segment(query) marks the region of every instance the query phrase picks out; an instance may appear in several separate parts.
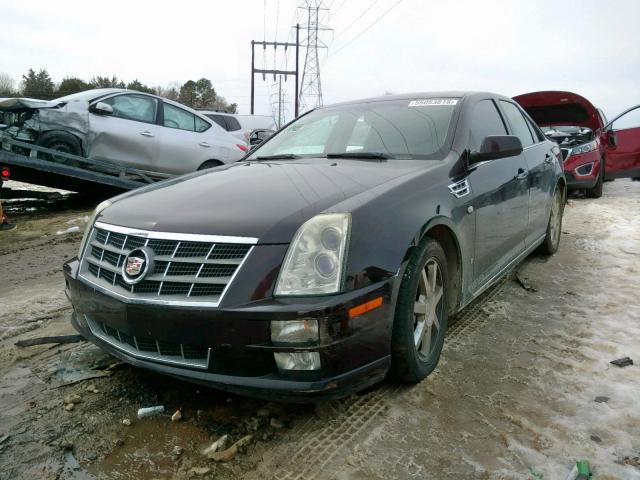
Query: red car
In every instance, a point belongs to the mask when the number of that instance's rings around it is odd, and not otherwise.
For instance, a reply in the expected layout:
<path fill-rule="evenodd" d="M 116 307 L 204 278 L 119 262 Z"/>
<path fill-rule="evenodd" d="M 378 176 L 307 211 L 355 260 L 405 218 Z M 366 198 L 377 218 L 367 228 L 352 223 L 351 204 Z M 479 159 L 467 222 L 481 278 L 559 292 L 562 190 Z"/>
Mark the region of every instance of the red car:
<path fill-rule="evenodd" d="M 603 112 L 583 97 L 572 92 L 554 91 L 544 91 L 525 94 L 513 97 L 542 129 L 547 136 L 558 143 L 563 154 L 565 175 L 569 189 L 586 189 L 587 196 L 597 198 L 601 196 L 603 181 L 617 178 L 630 177 L 637 179 L 640 175 L 640 105 L 630 108 L 608 123 Z"/>

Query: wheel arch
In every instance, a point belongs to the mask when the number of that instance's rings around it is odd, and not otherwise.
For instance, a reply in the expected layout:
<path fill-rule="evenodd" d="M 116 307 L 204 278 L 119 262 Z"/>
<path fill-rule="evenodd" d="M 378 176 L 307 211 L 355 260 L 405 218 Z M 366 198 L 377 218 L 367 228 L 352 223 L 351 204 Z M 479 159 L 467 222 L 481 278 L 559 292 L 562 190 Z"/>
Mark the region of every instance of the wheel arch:
<path fill-rule="evenodd" d="M 426 237 L 436 240 L 442 247 L 445 253 L 447 260 L 447 276 L 452 286 L 449 290 L 449 294 L 447 300 L 447 306 L 449 315 L 454 315 L 457 311 L 462 299 L 464 277 L 463 272 L 464 267 L 462 250 L 458 236 L 451 221 L 445 217 L 440 217 L 431 220 L 424 225 L 414 239 L 405 253 L 402 265 L 406 265 L 406 263 L 419 243 Z"/>
<path fill-rule="evenodd" d="M 213 158 L 205 160 L 200 166 L 199 166 L 197 170 L 202 170 L 210 168 L 213 168 L 221 166 L 225 164 L 223 161 Z"/>

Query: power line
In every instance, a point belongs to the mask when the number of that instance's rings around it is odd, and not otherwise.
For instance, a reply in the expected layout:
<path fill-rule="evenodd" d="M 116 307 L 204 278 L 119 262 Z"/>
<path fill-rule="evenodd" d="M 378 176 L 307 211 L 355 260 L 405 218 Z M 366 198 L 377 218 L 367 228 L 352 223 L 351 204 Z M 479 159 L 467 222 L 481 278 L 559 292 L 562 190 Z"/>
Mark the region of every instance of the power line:
<path fill-rule="evenodd" d="M 358 16 L 346 27 L 335 36 L 333 40 L 335 41 L 336 40 L 344 34 L 352 26 L 368 12 L 370 11 L 372 7 L 376 5 L 376 4 L 380 0 L 375 0 Z"/>
<path fill-rule="evenodd" d="M 347 43 L 337 50 L 330 56 L 334 56 L 338 53 L 346 48 L 354 42 L 375 25 L 398 5 L 404 0 L 399 0 L 387 10 L 371 24 L 353 38 Z"/>

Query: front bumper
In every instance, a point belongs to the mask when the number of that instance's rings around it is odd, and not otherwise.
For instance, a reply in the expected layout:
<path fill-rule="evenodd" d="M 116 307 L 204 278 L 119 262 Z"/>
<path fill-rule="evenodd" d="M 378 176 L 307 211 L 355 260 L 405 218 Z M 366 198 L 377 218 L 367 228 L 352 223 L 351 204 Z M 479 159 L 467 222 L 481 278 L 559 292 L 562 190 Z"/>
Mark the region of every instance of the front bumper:
<path fill-rule="evenodd" d="M 589 189 L 595 187 L 597 183 L 601 168 L 600 152 L 597 150 L 583 154 L 570 156 L 565 159 L 564 164 L 564 170 L 568 188 L 571 189 Z"/>
<path fill-rule="evenodd" d="M 261 398 L 300 402 L 306 402 L 345 396 L 382 380 L 390 366 L 390 342 L 393 314 L 394 278 L 345 294 L 312 298 L 266 299 L 231 308 L 185 307 L 127 303 L 102 293 L 77 278 L 77 260 L 66 263 L 64 269 L 67 286 L 67 294 L 73 305 L 72 325 L 86 338 L 115 356 L 135 366 L 227 391 Z M 270 340 L 270 320 L 290 320 L 300 318 L 315 318 L 320 327 L 320 342 L 312 346 L 274 346 Z M 124 342 L 136 339 L 152 339 L 162 345 L 175 345 L 208 350 L 208 355 L 199 366 L 156 358 L 152 359 L 133 348 L 123 348 Z M 274 360 L 273 352 L 299 352 L 318 351 L 321 359 L 321 369 L 316 371 L 279 371 Z M 378 297 L 384 298 L 382 306 L 361 316 L 349 319 L 348 309 Z M 95 328 L 98 324 L 122 337 L 123 342 L 111 341 Z"/>

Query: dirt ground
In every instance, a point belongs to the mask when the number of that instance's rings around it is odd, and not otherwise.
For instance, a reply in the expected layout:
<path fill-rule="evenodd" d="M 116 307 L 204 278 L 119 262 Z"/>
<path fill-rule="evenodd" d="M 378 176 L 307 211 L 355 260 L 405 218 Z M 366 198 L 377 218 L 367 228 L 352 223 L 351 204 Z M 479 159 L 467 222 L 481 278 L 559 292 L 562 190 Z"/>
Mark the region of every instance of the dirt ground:
<path fill-rule="evenodd" d="M 18 347 L 15 341 L 44 336 L 73 334 L 60 264 L 75 254 L 92 202 L 68 196 L 49 201 L 12 201 L 5 205 L 18 228 L 0 235 L 0 479 L 164 479 L 207 478 L 364 480 L 369 479 L 564 479 L 577 460 L 589 460 L 596 479 L 640 479 L 640 294 L 640 182 L 621 180 L 605 184 L 605 197 L 593 201 L 575 195 L 566 207 L 561 250 L 551 258 L 531 256 L 516 271 L 533 288 L 525 291 L 513 272 L 461 313 L 450 328 L 439 367 L 429 378 L 414 387 L 385 382 L 361 394 L 340 401 L 304 406 L 278 404 L 233 396 L 123 365 L 88 343 Z M 202 450 L 226 433 L 230 444 L 247 435 L 253 436 L 231 461 L 217 463 L 202 454 Z M 165 405 L 165 414 L 140 420 L 135 416 L 139 407 Z M 636 365 L 620 368 L 608 363 L 625 355 L 635 359 Z M 183 419 L 173 423 L 170 416 L 180 408 Z"/>

